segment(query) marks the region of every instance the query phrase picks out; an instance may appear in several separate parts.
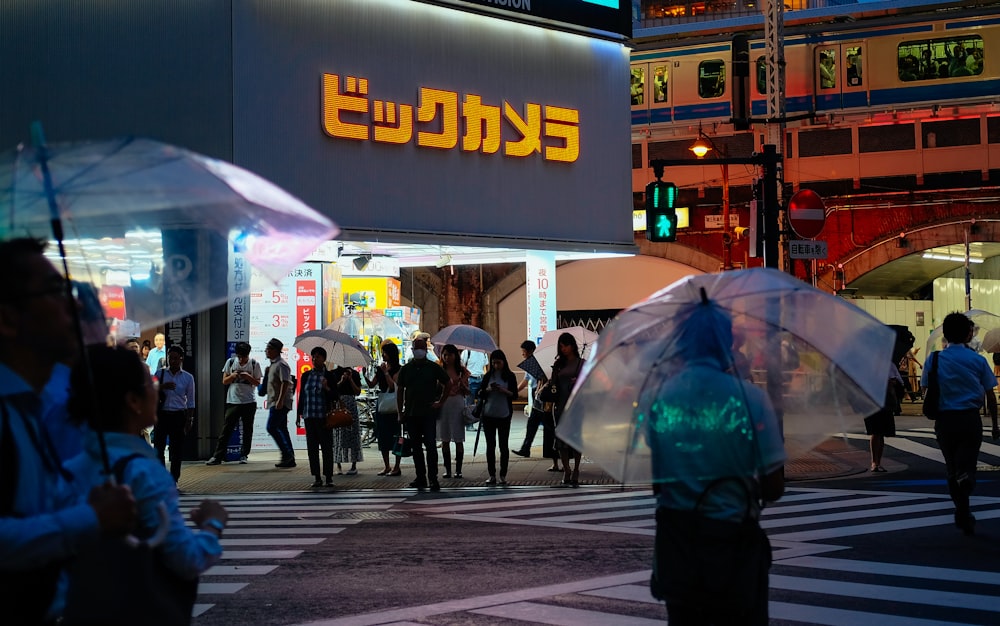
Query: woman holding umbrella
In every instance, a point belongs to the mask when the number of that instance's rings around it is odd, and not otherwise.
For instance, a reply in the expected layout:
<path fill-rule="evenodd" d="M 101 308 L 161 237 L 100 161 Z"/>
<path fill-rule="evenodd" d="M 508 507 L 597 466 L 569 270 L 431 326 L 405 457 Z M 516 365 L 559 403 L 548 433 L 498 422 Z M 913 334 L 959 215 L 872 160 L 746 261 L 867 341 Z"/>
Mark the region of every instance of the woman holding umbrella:
<path fill-rule="evenodd" d="M 565 332 L 559 336 L 557 344 L 558 355 L 552 367 L 551 384 L 555 385 L 557 392 L 557 398 L 554 403 L 553 414 L 555 423 L 557 426 L 585 361 L 581 357 L 576 339 L 571 333 Z M 562 482 L 563 486 L 579 486 L 579 467 L 583 454 L 558 437 L 555 442 L 555 447 L 559 452 L 564 472 L 564 478 Z M 569 462 L 571 456 L 574 462 L 573 468 L 571 473 Z"/>

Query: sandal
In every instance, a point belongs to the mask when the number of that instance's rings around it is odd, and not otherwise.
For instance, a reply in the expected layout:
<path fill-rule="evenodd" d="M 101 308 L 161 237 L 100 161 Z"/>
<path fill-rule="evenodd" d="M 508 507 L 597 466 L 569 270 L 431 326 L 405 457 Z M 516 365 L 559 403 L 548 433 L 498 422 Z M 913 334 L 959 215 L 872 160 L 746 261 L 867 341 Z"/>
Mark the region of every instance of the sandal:
<path fill-rule="evenodd" d="M 872 469 L 872 472 L 879 473 L 885 473 L 888 471 L 882 467 L 883 466 L 879 465 Z"/>
<path fill-rule="evenodd" d="M 401 476 L 401 471 L 399 470 L 394 470 L 385 475 L 395 477 Z"/>
<path fill-rule="evenodd" d="M 390 474 L 391 470 L 387 467 L 386 469 L 376 474 L 378 476 L 386 476 Z"/>

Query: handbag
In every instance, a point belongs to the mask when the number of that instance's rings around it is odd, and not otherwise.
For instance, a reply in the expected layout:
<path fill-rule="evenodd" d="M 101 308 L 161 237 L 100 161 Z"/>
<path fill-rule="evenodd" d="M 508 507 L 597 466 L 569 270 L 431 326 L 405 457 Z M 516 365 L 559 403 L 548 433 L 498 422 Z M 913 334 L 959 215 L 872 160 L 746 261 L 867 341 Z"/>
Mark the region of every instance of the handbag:
<path fill-rule="evenodd" d="M 345 407 L 343 403 L 338 400 L 331 407 L 326 414 L 325 419 L 325 426 L 327 429 L 340 428 L 347 428 L 353 426 L 353 414 Z"/>
<path fill-rule="evenodd" d="M 381 414 L 394 414 L 398 412 L 397 403 L 396 390 L 392 391 L 380 392 L 378 395 L 377 412 Z"/>
<path fill-rule="evenodd" d="M 400 435 L 394 444 L 392 452 L 395 456 L 402 457 L 410 457 L 413 453 L 411 440 L 404 435 Z"/>
<path fill-rule="evenodd" d="M 479 421 L 482 412 L 481 403 L 477 402 L 475 405 L 465 405 L 462 410 L 462 417 L 464 425 L 472 425 Z"/>
<path fill-rule="evenodd" d="M 558 387 L 554 381 L 553 381 L 542 387 L 538 395 L 538 399 L 543 403 L 555 403 L 559 397 Z"/>
<path fill-rule="evenodd" d="M 940 391 L 938 382 L 937 369 L 939 356 L 939 352 L 935 351 L 931 355 L 932 362 L 928 374 L 928 386 L 925 393 L 922 410 L 923 415 L 932 420 L 936 420 L 940 414 Z"/>
<path fill-rule="evenodd" d="M 138 623 L 164 625 L 183 625 L 190 624 L 197 593 L 198 579 L 183 579 L 165 565 L 161 546 L 154 547 L 144 544 L 135 547 L 129 546 L 121 537 L 103 537 L 69 567 L 69 582 L 63 623 L 67 625 L 82 624 L 128 625 Z M 135 454 L 120 458 L 112 468 L 112 474 L 124 485 L 124 470 L 129 461 L 142 455 Z M 136 535 L 142 537 L 151 536 L 156 529 L 138 529 Z"/>

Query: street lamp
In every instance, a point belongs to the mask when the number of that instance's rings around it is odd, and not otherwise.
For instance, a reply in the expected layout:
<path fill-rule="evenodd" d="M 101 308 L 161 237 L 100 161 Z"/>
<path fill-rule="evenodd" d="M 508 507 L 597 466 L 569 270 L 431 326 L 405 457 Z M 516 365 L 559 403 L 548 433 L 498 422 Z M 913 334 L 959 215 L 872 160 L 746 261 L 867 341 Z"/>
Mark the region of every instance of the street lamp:
<path fill-rule="evenodd" d="M 722 169 L 723 183 L 723 231 L 722 235 L 723 253 L 723 270 L 733 270 L 732 259 L 732 231 L 730 224 L 729 163 L 723 159 L 720 163 Z M 699 123 L 698 137 L 689 149 L 697 158 L 702 159 L 710 152 L 714 150 L 720 154 L 724 159 L 728 157 L 727 151 L 718 149 L 711 138 L 703 133 L 701 125 Z"/>

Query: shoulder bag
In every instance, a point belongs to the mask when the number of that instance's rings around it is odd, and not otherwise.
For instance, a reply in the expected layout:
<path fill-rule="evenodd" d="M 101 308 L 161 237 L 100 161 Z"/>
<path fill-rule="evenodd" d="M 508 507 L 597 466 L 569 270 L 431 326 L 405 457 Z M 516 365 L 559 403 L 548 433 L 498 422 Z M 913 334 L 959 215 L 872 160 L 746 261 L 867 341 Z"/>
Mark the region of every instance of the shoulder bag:
<path fill-rule="evenodd" d="M 69 583 L 63 624 L 87 624 L 122 625 L 140 623 L 147 624 L 180 625 L 190 624 L 197 593 L 198 579 L 182 579 L 164 564 L 161 547 L 152 547 L 144 543 L 132 548 L 120 537 L 102 537 L 85 557 L 77 559 L 69 568 Z M 111 469 L 119 484 L 123 484 L 125 466 L 140 454 L 121 457 Z M 136 534 L 150 537 L 155 529 L 140 529 Z"/>
<path fill-rule="evenodd" d="M 938 374 L 937 370 L 940 351 L 935 351 L 930 355 L 931 363 L 928 372 L 928 385 L 924 397 L 922 412 L 928 419 L 935 420 L 940 416 L 940 391 L 938 381 Z"/>
<path fill-rule="evenodd" d="M 377 412 L 381 414 L 396 414 L 398 410 L 397 403 L 396 388 L 394 387 L 392 391 L 378 392 L 377 408 Z"/>
<path fill-rule="evenodd" d="M 353 414 L 346 408 L 342 402 L 338 399 L 332 405 L 326 414 L 325 419 L 325 427 L 329 429 L 338 428 L 347 428 L 353 426 Z"/>

